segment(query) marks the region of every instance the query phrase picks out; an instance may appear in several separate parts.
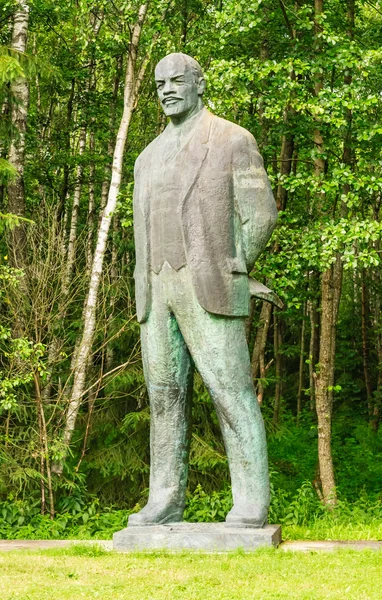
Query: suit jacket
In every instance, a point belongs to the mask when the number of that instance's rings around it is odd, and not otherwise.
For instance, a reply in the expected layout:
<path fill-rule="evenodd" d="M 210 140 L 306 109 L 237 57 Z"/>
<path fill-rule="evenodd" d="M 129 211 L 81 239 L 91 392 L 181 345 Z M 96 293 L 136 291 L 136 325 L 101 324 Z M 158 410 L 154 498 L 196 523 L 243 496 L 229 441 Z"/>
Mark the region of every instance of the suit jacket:
<path fill-rule="evenodd" d="M 277 209 L 268 178 L 254 137 L 246 130 L 237 125 L 213 115 L 204 108 L 196 121 L 193 133 L 178 154 L 179 176 L 183 182 L 179 206 L 185 250 L 195 292 L 200 305 L 208 312 L 220 315 L 244 317 L 248 315 L 250 297 L 248 275 L 259 255 L 263 251 L 276 223 Z M 150 200 L 155 192 L 152 183 L 152 173 L 161 167 L 159 158 L 165 135 L 165 131 L 153 141 L 139 156 L 135 165 L 135 183 L 133 203 L 136 258 L 135 279 L 138 322 L 144 322 L 149 316 L 151 300 L 150 246 Z"/>

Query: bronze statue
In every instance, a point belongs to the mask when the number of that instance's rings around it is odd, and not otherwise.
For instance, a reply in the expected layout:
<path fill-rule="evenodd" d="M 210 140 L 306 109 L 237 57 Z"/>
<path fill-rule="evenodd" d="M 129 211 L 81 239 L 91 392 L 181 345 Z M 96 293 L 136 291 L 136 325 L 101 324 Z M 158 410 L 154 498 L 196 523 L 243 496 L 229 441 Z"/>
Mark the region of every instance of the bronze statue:
<path fill-rule="evenodd" d="M 148 525 L 181 521 L 184 509 L 190 439 L 191 402 L 194 364 L 211 394 L 219 419 L 229 463 L 234 504 L 226 519 L 227 525 L 261 527 L 266 523 L 269 504 L 269 481 L 265 430 L 254 388 L 245 333 L 245 319 L 249 314 L 250 282 L 248 275 L 257 258 L 264 249 L 275 225 L 277 212 L 272 192 L 255 139 L 248 131 L 237 125 L 213 115 L 202 105 L 205 83 L 200 65 L 188 55 L 177 53 L 165 57 L 156 67 L 155 78 L 160 102 L 170 121 L 165 130 L 139 155 L 135 166 L 134 221 L 136 253 L 135 274 L 137 313 L 141 328 L 143 366 L 150 400 L 151 424 L 151 464 L 149 501 L 143 509 L 129 518 L 129 526 Z"/>

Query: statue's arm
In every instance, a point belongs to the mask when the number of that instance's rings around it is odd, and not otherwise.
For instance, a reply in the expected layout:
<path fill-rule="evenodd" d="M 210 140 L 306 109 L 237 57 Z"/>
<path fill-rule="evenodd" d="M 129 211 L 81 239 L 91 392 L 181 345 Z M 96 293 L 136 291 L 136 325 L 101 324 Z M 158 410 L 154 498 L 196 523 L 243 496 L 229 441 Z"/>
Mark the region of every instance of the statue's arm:
<path fill-rule="evenodd" d="M 143 267 L 142 262 L 142 256 L 145 242 L 144 235 L 144 219 L 139 202 L 141 187 L 141 161 L 139 157 L 136 161 L 134 168 L 134 180 L 133 203 L 134 236 L 135 240 L 136 268 L 135 269 L 134 276 L 139 275 Z"/>
<path fill-rule="evenodd" d="M 251 134 L 247 133 L 237 137 L 234 144 L 232 156 L 235 205 L 240 217 L 242 246 L 244 252 L 248 273 L 252 270 L 254 263 L 265 247 L 275 226 L 277 218 L 277 208 L 267 174 L 255 140 Z"/>

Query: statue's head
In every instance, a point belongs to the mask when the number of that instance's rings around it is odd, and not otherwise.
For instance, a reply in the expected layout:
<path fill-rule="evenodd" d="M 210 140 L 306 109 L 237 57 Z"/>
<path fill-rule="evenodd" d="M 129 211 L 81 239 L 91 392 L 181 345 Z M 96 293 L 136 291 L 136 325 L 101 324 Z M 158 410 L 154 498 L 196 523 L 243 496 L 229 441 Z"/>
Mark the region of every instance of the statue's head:
<path fill-rule="evenodd" d="M 155 71 L 155 78 L 159 99 L 165 114 L 174 120 L 178 120 L 182 121 L 198 111 L 203 105 L 202 97 L 205 89 L 205 83 L 202 70 L 198 62 L 188 55 L 181 53 L 174 53 L 168 55 L 157 64 Z"/>

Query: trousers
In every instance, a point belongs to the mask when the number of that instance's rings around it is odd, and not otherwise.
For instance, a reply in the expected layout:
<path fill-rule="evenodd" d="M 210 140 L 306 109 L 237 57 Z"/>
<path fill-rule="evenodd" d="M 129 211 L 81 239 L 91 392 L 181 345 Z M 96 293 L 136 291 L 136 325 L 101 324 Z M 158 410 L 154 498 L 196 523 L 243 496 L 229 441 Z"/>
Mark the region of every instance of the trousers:
<path fill-rule="evenodd" d="M 152 305 L 148 320 L 141 325 L 141 335 L 143 366 L 150 402 L 150 484 L 149 501 L 170 503 L 184 508 L 187 479 L 190 438 L 191 405 L 194 364 L 200 374 L 209 392 L 215 407 L 222 433 L 229 465 L 234 506 L 255 505 L 262 511 L 267 511 L 269 504 L 269 480 L 265 429 L 254 387 L 245 332 L 245 319 L 241 317 L 230 317 L 215 315 L 204 310 L 197 301 L 194 291 L 189 270 L 186 265 L 176 272 L 166 261 L 159 274 L 151 273 L 152 289 Z"/>

